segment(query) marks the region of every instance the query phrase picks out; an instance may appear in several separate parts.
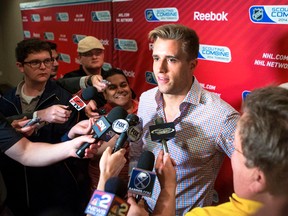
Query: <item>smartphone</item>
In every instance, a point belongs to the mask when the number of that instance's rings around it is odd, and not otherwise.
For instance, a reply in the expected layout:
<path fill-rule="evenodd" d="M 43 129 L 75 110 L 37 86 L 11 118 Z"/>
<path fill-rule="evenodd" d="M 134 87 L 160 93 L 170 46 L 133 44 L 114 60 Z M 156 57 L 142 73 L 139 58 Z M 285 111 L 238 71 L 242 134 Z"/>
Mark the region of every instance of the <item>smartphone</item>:
<path fill-rule="evenodd" d="M 100 114 L 101 115 L 105 115 L 106 114 L 106 110 L 104 108 L 100 108 L 93 111 L 96 112 Z"/>
<path fill-rule="evenodd" d="M 40 122 L 40 118 L 36 117 L 38 118 L 34 118 L 27 122 L 23 127 L 31 126 L 32 125 L 36 123 Z"/>

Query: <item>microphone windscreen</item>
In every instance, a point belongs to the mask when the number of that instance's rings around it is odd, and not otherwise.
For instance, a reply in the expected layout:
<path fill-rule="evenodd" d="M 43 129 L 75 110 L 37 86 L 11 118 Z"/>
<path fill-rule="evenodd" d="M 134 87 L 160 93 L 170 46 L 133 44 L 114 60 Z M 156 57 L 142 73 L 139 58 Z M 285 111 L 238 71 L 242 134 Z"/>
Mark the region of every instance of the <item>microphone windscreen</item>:
<path fill-rule="evenodd" d="M 126 110 L 120 106 L 117 106 L 115 107 L 111 110 L 107 116 L 107 120 L 111 123 L 113 123 L 115 120 L 120 119 L 125 119 L 128 114 Z"/>
<path fill-rule="evenodd" d="M 85 100 L 90 100 L 94 98 L 94 95 L 95 97 L 97 93 L 97 89 L 95 88 L 96 87 L 90 86 L 86 88 L 82 91 L 82 98 Z"/>
<path fill-rule="evenodd" d="M 163 118 L 160 117 L 155 119 L 155 123 L 156 125 L 159 124 L 164 124 L 164 122 Z"/>
<path fill-rule="evenodd" d="M 119 197 L 123 199 L 124 199 L 127 193 L 127 184 L 121 178 L 117 177 L 111 177 L 106 181 L 104 191 L 110 193 L 114 194 Z"/>
<path fill-rule="evenodd" d="M 139 117 L 136 115 L 132 113 L 130 114 L 128 114 L 126 118 L 126 120 L 129 124 L 129 126 L 136 126 L 139 122 Z"/>
<path fill-rule="evenodd" d="M 152 171 L 154 167 L 155 156 L 154 155 L 151 151 L 144 151 L 141 155 L 138 162 L 137 167 L 138 168 L 149 171 Z"/>

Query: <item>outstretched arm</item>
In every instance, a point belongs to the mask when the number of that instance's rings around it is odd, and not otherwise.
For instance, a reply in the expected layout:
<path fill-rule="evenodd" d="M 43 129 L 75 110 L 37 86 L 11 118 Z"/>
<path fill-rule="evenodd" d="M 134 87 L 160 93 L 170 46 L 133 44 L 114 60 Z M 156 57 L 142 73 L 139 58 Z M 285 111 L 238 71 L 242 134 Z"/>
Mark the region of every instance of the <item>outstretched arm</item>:
<path fill-rule="evenodd" d="M 78 157 L 76 154 L 77 149 L 85 142 L 93 143 L 96 140 L 90 136 L 81 136 L 69 141 L 57 144 L 52 144 L 40 142 L 32 142 L 24 137 L 22 138 L 16 143 L 8 149 L 5 153 L 6 154 L 13 159 L 27 166 L 46 166 L 70 157 Z M 85 158 L 92 158 L 97 151 L 97 145 L 94 144 L 89 146 L 91 147 L 85 151 Z"/>

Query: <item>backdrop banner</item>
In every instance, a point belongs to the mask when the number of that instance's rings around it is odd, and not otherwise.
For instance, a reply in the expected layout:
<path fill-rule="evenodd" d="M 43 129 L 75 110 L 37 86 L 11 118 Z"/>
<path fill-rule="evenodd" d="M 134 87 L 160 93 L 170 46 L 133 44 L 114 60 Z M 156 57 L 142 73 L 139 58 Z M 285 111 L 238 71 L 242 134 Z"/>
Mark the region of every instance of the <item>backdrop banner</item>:
<path fill-rule="evenodd" d="M 20 4 L 24 34 L 25 38 L 36 37 L 57 43 L 60 56 L 60 62 L 58 78 L 80 66 L 77 60 L 77 44 L 85 35 L 92 35 L 98 38 L 103 44 L 105 48 L 105 60 L 104 69 L 115 67 L 121 68 L 127 76 L 131 86 L 138 97 L 144 91 L 156 86 L 152 65 L 152 43 L 148 41 L 148 32 L 157 26 L 169 23 L 180 23 L 191 27 L 198 33 L 200 40 L 200 49 L 198 57 L 198 65 L 195 71 L 195 75 L 204 88 L 218 95 L 239 111 L 243 99 L 252 89 L 272 84 L 279 84 L 288 82 L 288 9 L 287 0 L 270 0 L 268 5 L 266 0 L 248 0 L 244 1 L 232 0 L 228 1 L 224 0 L 177 0 L 156 1 L 134 0 L 94 1 L 85 0 L 79 1 L 52 0 L 48 2 L 43 1 Z M 224 168 L 231 177 L 229 182 L 221 190 L 226 190 L 229 194 L 232 190 L 231 171 L 230 163 L 226 163 L 228 167 Z"/>

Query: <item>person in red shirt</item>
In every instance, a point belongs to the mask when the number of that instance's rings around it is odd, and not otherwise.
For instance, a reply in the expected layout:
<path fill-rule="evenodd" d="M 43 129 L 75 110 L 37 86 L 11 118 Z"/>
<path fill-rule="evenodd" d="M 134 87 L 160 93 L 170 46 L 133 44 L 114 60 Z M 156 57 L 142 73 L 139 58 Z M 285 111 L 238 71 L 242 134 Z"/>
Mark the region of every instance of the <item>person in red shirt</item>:
<path fill-rule="evenodd" d="M 97 107 L 97 105 L 94 101 L 90 101 L 85 110 L 88 117 L 97 119 L 101 117 L 101 114 L 92 110 L 97 110 L 97 108 L 102 108 L 100 109 L 105 110 L 106 114 L 110 112 L 112 108 L 116 106 L 120 106 L 124 108 L 129 114 L 136 114 L 138 110 L 138 102 L 135 98 L 134 94 L 129 85 L 128 80 L 122 70 L 113 68 L 109 70 L 102 77 L 107 81 L 107 86 L 103 93 L 104 96 L 107 102 L 103 107 Z M 99 157 L 92 159 L 89 164 L 89 173 L 91 180 L 91 188 L 93 192 L 97 187 L 98 182 L 100 173 L 99 166 L 99 161 L 102 154 L 108 146 L 113 147 L 118 136 L 119 135 L 115 135 L 110 141 L 103 144 L 101 146 L 98 150 Z M 125 155 L 127 161 L 119 176 L 128 182 L 129 178 L 128 174 L 129 172 L 129 146 Z"/>

